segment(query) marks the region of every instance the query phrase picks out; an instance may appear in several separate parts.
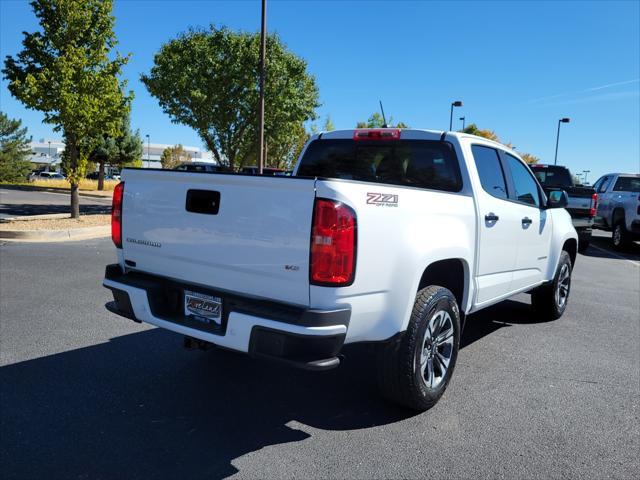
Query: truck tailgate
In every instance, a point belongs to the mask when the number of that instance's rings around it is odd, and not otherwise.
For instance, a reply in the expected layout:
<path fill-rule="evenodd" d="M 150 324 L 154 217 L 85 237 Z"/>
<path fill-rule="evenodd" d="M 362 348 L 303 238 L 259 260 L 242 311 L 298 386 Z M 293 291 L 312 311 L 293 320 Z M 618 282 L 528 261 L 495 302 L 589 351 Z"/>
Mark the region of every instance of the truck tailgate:
<path fill-rule="evenodd" d="M 315 193 L 314 180 L 294 178 L 128 169 L 123 173 L 124 189 L 122 229 L 123 257 L 130 268 L 224 291 L 305 306 L 309 305 L 309 261 L 310 235 Z"/>

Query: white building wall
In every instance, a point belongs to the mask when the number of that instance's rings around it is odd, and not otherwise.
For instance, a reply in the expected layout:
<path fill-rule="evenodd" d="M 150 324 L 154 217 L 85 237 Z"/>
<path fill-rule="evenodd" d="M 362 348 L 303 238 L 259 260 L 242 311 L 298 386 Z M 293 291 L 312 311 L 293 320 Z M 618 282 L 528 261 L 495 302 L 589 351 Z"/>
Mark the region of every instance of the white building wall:
<path fill-rule="evenodd" d="M 61 161 L 61 157 L 65 147 L 64 142 L 58 139 L 41 139 L 37 142 L 30 142 L 31 153 L 30 160 L 35 166 L 44 167 L 49 170 L 58 170 Z M 169 144 L 151 143 L 143 142 L 143 147 L 142 162 L 144 168 L 161 168 L 160 159 L 163 151 L 167 148 L 175 146 L 175 144 Z M 190 156 L 192 161 L 207 162 L 216 163 L 211 152 L 192 146 L 183 146 L 183 148 Z"/>

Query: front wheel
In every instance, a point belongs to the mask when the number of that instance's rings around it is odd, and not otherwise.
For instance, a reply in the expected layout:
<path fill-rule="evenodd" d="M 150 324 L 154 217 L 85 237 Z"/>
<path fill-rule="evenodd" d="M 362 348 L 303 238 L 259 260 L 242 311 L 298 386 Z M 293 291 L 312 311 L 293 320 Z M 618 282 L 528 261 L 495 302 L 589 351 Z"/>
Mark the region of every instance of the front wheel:
<path fill-rule="evenodd" d="M 448 289 L 438 286 L 430 286 L 418 292 L 406 332 L 394 340 L 383 345 L 378 352 L 378 373 L 379 387 L 385 396 L 395 402 L 413 409 L 424 411 L 435 405 L 444 392 L 452 375 L 458 354 L 460 335 L 460 313 L 454 296 Z"/>
<path fill-rule="evenodd" d="M 563 314 L 567 306 L 570 291 L 572 267 L 570 255 L 565 251 L 562 251 L 560 257 L 557 269 L 553 280 L 550 284 L 539 287 L 532 292 L 532 306 L 535 312 L 543 316 L 544 319 L 553 320 L 560 318 Z"/>

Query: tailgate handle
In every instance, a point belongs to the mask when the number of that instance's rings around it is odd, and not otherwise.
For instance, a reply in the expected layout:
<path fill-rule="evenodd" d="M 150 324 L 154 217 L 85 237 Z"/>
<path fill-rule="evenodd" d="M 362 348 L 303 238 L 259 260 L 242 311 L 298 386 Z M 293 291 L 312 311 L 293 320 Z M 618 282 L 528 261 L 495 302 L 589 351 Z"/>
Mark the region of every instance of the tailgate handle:
<path fill-rule="evenodd" d="M 217 215 L 219 211 L 220 201 L 220 192 L 208 190 L 198 190 L 192 189 L 187 191 L 186 202 L 186 210 L 190 212 L 202 214 Z"/>

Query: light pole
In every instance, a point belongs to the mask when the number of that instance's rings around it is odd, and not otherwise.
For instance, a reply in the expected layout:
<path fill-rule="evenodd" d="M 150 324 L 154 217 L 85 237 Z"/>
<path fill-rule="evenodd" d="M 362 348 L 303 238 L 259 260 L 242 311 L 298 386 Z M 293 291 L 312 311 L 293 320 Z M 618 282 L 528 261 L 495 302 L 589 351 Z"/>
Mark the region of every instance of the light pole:
<path fill-rule="evenodd" d="M 557 161 L 558 147 L 559 141 L 560 127 L 561 123 L 568 123 L 570 122 L 570 118 L 565 117 L 558 120 L 557 134 L 556 143 L 555 154 L 554 165 L 557 165 Z"/>
<path fill-rule="evenodd" d="M 465 127 L 465 122 L 466 118 L 467 117 L 463 116 L 458 119 L 462 121 L 462 131 L 464 131 Z"/>
<path fill-rule="evenodd" d="M 261 29 L 260 71 L 259 90 L 259 157 L 258 174 L 262 174 L 266 158 L 264 140 L 265 108 L 265 67 L 266 45 L 266 0 L 262 0 Z"/>
<path fill-rule="evenodd" d="M 453 130 L 452 129 L 452 122 L 453 108 L 455 107 L 459 107 L 463 106 L 463 102 L 461 101 L 455 101 L 451 103 L 450 114 L 450 122 L 449 131 Z"/>
<path fill-rule="evenodd" d="M 48 156 L 49 164 L 49 168 L 50 170 L 52 165 L 51 152 L 51 141 L 48 141 Z"/>
<path fill-rule="evenodd" d="M 150 160 L 150 135 L 148 134 L 146 134 L 147 142 L 147 168 L 149 168 Z"/>
<path fill-rule="evenodd" d="M 584 178 L 584 183 L 586 186 L 587 182 L 587 174 L 590 173 L 590 170 L 583 170 Z"/>

